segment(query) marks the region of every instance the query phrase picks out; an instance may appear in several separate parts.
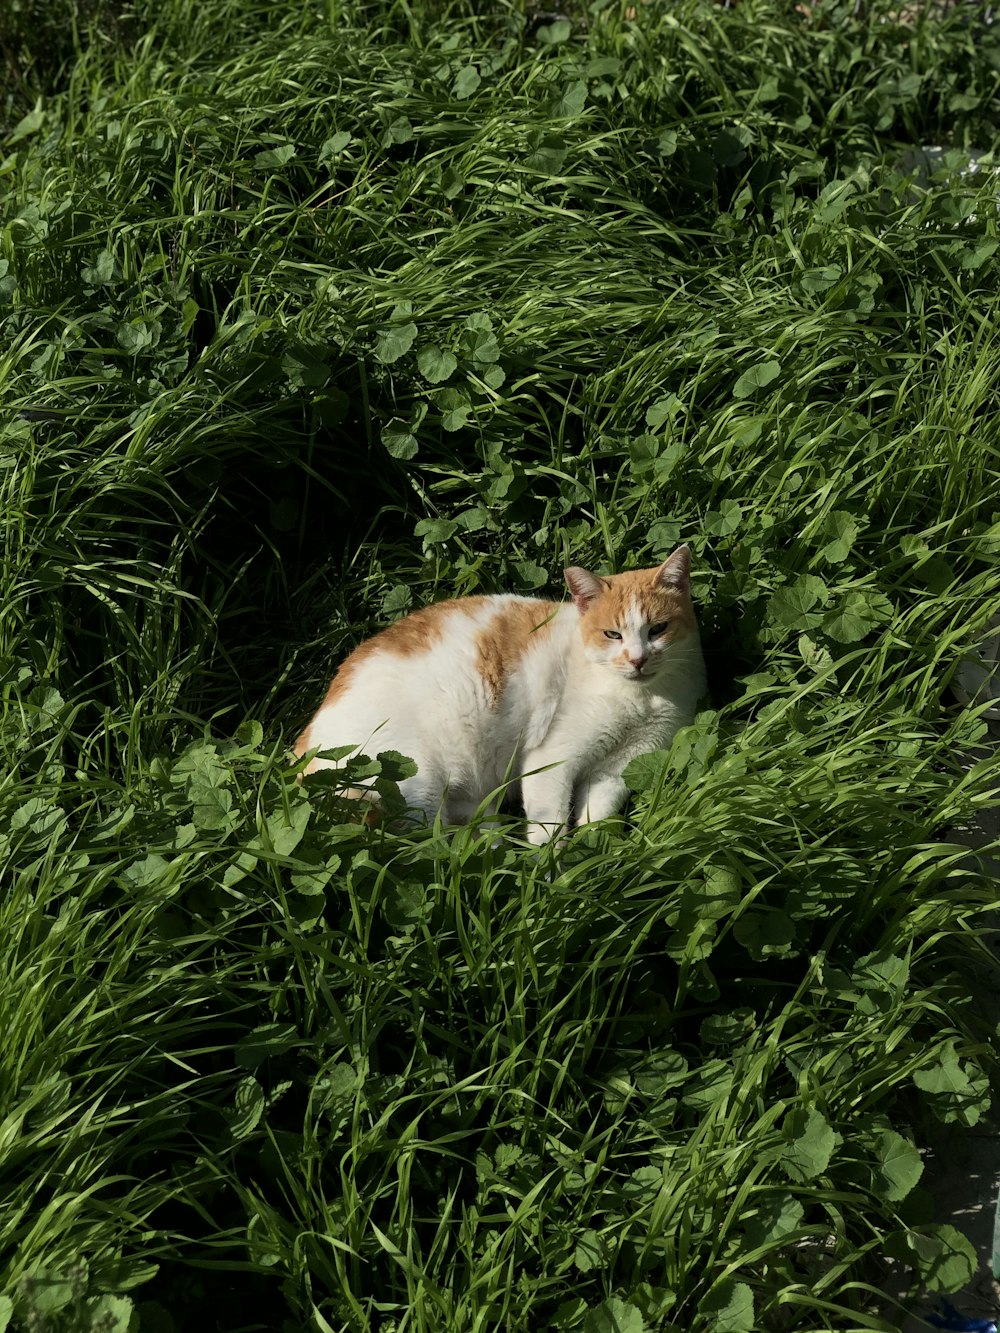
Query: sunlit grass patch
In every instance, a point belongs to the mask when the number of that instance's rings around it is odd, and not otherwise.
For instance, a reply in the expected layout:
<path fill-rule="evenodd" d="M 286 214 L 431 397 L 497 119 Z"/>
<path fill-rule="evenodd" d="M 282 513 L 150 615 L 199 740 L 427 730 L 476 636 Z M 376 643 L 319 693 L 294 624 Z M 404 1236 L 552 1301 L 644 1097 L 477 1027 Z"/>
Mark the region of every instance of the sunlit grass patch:
<path fill-rule="evenodd" d="M 983 727 L 947 690 L 962 655 L 986 634 L 998 600 L 996 186 L 987 168 L 963 175 L 961 150 L 994 141 L 997 53 L 961 12 L 908 26 L 839 6 L 807 17 L 768 5 L 596 6 L 555 17 L 524 8 L 177 4 L 80 34 L 64 71 L 39 61 L 31 97 L 14 90 L 0 242 L 2 736 L 0 962 L 1 1327 L 81 1330 L 202 1326 L 414 1331 L 897 1328 L 878 1286 L 892 1258 L 934 1290 L 960 1285 L 972 1259 L 965 1239 L 936 1224 L 919 1157 L 934 1121 L 973 1126 L 986 1114 L 997 1063 L 983 1004 L 995 890 L 946 834 L 996 798 L 995 762 L 962 763 Z M 694 728 L 630 769 L 632 810 L 535 859 L 518 830 L 365 827 L 328 783 L 299 783 L 284 751 L 343 654 L 379 625 L 430 599 L 480 591 L 550 592 L 569 562 L 610 570 L 648 565 L 689 541 L 714 697 Z M 900 168 L 904 147 L 927 141 L 956 151 L 922 183 Z"/>

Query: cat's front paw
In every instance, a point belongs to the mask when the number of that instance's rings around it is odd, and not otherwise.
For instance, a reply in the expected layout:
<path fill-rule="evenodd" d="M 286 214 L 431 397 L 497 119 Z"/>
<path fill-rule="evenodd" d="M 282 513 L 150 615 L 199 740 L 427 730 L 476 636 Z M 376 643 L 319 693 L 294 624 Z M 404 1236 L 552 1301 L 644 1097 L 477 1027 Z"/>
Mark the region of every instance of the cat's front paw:
<path fill-rule="evenodd" d="M 537 847 L 542 847 L 554 841 L 559 845 L 566 840 L 566 825 L 562 823 L 548 823 L 532 822 L 527 825 L 526 834 L 528 842 Z"/>

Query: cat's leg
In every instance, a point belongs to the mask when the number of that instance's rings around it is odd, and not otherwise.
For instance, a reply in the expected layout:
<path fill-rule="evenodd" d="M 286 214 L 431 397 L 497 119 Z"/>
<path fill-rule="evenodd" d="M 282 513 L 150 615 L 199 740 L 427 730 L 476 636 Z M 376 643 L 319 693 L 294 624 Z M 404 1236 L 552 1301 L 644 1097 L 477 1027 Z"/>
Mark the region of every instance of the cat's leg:
<path fill-rule="evenodd" d="M 416 775 L 402 780 L 399 784 L 399 792 L 405 802 L 408 811 L 422 816 L 427 823 L 433 822 L 445 798 L 445 781 L 428 771 L 420 770 Z"/>
<path fill-rule="evenodd" d="M 469 799 L 459 800 L 449 795 L 443 810 L 443 818 L 445 823 L 449 825 L 465 825 L 470 823 L 478 807 L 476 803 Z"/>
<path fill-rule="evenodd" d="M 525 772 L 521 780 L 522 794 L 527 822 L 527 838 L 533 845 L 541 845 L 549 841 L 568 824 L 573 786 L 573 776 L 565 764 L 557 764 L 540 771 Z M 530 756 L 525 763 L 530 764 Z"/>
<path fill-rule="evenodd" d="M 613 773 L 601 772 L 591 775 L 580 784 L 578 793 L 577 810 L 577 825 L 594 822 L 619 812 L 624 805 L 627 795 L 627 787 L 621 776 Z"/>
<path fill-rule="evenodd" d="M 443 810 L 443 817 L 446 824 L 453 825 L 465 825 L 471 823 L 482 803 L 470 796 L 450 790 L 446 794 Z M 483 813 L 488 816 L 490 810 L 486 808 Z"/>
<path fill-rule="evenodd" d="M 449 792 L 444 809 L 444 819 L 447 824 L 467 826 L 474 825 L 476 834 L 483 833 L 492 837 L 491 846 L 496 847 L 504 846 L 505 840 L 502 836 L 505 822 L 499 814 L 499 799 L 477 801 L 470 797 L 457 799 Z"/>

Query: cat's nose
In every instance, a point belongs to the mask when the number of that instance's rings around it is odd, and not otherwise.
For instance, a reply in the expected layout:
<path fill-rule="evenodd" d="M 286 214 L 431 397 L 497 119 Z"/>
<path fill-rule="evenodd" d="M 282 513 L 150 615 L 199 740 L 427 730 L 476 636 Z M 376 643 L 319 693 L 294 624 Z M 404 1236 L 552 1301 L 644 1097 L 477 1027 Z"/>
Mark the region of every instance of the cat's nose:
<path fill-rule="evenodd" d="M 628 659 L 632 667 L 638 670 L 645 664 L 648 659 L 647 655 L 644 654 L 636 656 L 630 654 Z"/>

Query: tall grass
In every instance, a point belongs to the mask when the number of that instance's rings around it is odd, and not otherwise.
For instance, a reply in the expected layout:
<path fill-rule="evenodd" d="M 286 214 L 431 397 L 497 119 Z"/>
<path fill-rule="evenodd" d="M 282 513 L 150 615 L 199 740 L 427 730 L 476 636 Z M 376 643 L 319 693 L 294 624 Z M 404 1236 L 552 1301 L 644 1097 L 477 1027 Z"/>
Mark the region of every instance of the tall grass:
<path fill-rule="evenodd" d="M 984 725 L 947 693 L 958 662 L 986 632 L 997 601 L 997 187 L 988 170 L 965 175 L 963 151 L 996 138 L 997 50 L 964 11 L 908 23 L 835 5 L 805 15 L 774 4 L 578 5 L 561 18 L 516 5 L 142 3 L 78 11 L 61 61 L 18 58 L 3 167 L 0 659 L 3 687 L 0 940 L 0 1325 L 22 1330 L 584 1330 L 895 1329 L 903 1316 L 879 1292 L 889 1262 L 909 1264 L 915 1285 L 950 1291 L 970 1272 L 971 1249 L 922 1192 L 920 1154 L 934 1120 L 973 1125 L 988 1111 L 995 1039 L 981 1001 L 995 888 L 945 835 L 996 798 L 996 763 L 961 761 Z M 632 765 L 633 809 L 534 860 L 510 830 L 365 830 L 322 779 L 301 786 L 284 750 L 343 651 L 413 604 L 470 591 L 554 589 L 567 562 L 615 570 L 654 562 L 682 538 L 694 547 L 713 704 L 671 750 Z M 905 145 L 955 149 L 924 182 L 899 169 Z M 18 52 L 43 40 L 19 8 Z"/>

